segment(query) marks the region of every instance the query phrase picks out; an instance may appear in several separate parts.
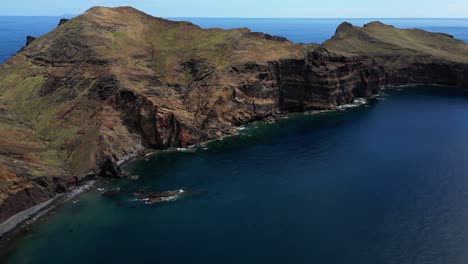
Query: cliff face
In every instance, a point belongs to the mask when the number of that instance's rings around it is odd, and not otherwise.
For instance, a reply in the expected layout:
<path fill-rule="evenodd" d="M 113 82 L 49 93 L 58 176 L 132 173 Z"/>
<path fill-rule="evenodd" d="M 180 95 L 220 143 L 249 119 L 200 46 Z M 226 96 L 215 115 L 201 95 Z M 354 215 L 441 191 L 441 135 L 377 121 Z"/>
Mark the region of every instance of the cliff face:
<path fill-rule="evenodd" d="M 352 102 L 357 97 L 368 97 L 377 93 L 382 85 L 392 83 L 424 82 L 446 84 L 463 84 L 468 76 L 464 59 L 450 61 L 451 56 L 422 58 L 433 55 L 410 53 L 404 56 L 391 57 L 399 53 L 392 47 L 392 54 L 368 53 L 358 49 L 348 50 L 348 32 L 362 30 L 346 24 L 338 29 L 336 37 L 322 47 L 314 44 L 306 45 L 294 44 L 283 38 L 252 32 L 247 29 L 220 30 L 214 29 L 205 30 L 186 22 L 173 22 L 149 16 L 132 8 L 106 8 L 96 7 L 69 21 L 64 21 L 53 31 L 33 41 L 0 67 L 0 135 L 7 135 L 8 141 L 0 141 L 0 222 L 12 215 L 68 189 L 81 181 L 95 176 L 120 177 L 119 162 L 145 149 L 165 149 L 173 147 L 183 147 L 237 133 L 234 127 L 256 120 L 260 120 L 280 112 L 331 109 L 338 105 Z M 384 56 L 390 56 L 398 66 L 388 63 Z M 466 44 L 458 43 L 462 47 L 466 48 Z"/>
<path fill-rule="evenodd" d="M 357 27 L 345 22 L 339 26 L 334 37 L 323 44 L 325 48 L 341 54 L 364 54 L 375 59 L 378 64 L 382 66 L 385 73 L 385 84 L 394 84 L 423 83 L 457 86 L 468 84 L 468 45 L 464 42 L 444 33 L 431 33 L 417 29 L 400 29 L 378 22 L 372 22 L 362 27 Z"/>

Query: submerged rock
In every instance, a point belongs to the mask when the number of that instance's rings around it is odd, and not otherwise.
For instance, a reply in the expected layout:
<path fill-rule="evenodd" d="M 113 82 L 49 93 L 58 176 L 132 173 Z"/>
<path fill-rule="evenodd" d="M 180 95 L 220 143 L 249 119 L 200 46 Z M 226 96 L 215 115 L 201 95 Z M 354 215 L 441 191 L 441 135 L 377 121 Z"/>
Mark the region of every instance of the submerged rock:
<path fill-rule="evenodd" d="M 159 203 L 176 201 L 177 200 L 188 193 L 181 189 L 179 190 L 160 192 L 155 192 L 143 194 L 141 193 L 133 193 L 132 196 L 133 197 L 139 200 L 143 201 L 147 204 L 155 204 Z"/>
<path fill-rule="evenodd" d="M 104 192 L 101 194 L 104 198 L 105 197 L 109 198 L 114 197 L 120 194 L 121 192 L 121 188 L 115 188 L 117 189 L 112 189 Z"/>
<path fill-rule="evenodd" d="M 126 177 L 128 180 L 135 181 L 139 179 L 141 177 L 137 175 L 130 175 Z"/>

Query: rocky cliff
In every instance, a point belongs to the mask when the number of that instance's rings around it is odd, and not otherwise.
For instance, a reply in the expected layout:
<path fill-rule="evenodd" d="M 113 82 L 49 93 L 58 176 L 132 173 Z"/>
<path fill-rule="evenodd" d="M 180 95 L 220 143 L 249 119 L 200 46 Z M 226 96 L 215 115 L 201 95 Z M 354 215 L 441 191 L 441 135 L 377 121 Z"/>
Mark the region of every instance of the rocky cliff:
<path fill-rule="evenodd" d="M 346 23 L 340 26 L 335 37 L 323 46 L 295 44 L 286 39 L 243 29 L 222 30 L 212 29 L 206 30 L 187 22 L 174 22 L 153 17 L 129 7 L 113 8 L 96 7 L 73 19 L 61 21 L 59 26 L 50 33 L 28 42 L 27 46 L 0 67 L 0 190 L 0 222 L 73 186 L 92 177 L 118 177 L 122 175 L 118 163 L 146 149 L 162 149 L 187 146 L 205 141 L 235 134 L 235 127 L 256 120 L 261 120 L 281 112 L 332 109 L 341 104 L 348 104 L 358 97 L 369 97 L 377 93 L 382 85 L 411 83 L 416 82 L 461 85 L 467 81 L 467 45 L 448 36 L 415 30 L 402 34 L 410 38 L 415 34 L 420 42 L 415 44 L 408 40 L 397 42 L 379 35 L 380 30 L 398 30 L 385 25 L 373 24 L 361 29 Z M 437 45 L 431 42 L 437 38 Z"/>
<path fill-rule="evenodd" d="M 400 29 L 378 22 L 372 22 L 361 27 L 357 27 L 345 22 L 339 26 L 334 37 L 323 44 L 324 48 L 343 54 L 364 54 L 375 59 L 378 64 L 382 66 L 385 73 L 384 83 L 389 84 L 425 83 L 455 86 L 468 84 L 468 45 L 464 42 L 444 33 L 431 33 L 418 29 Z"/>

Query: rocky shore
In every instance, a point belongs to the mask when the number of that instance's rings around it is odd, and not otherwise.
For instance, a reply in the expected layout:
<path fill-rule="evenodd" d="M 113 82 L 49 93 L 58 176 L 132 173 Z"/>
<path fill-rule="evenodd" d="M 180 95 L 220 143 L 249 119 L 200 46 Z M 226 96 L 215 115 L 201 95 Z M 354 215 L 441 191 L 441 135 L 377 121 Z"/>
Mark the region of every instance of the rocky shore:
<path fill-rule="evenodd" d="M 167 202 L 175 201 L 181 198 L 182 197 L 187 195 L 187 192 L 181 189 L 179 190 L 161 192 L 141 193 L 133 193 L 132 196 L 136 199 L 140 200 L 150 205 L 153 204 L 157 204 Z"/>
<path fill-rule="evenodd" d="M 83 185 L 71 188 L 68 192 L 63 194 L 59 194 L 52 198 L 44 202 L 31 207 L 12 216 L 5 221 L 0 224 L 0 236 L 1 240 L 8 240 L 16 235 L 18 230 L 16 229 L 21 229 L 25 231 L 29 230 L 29 225 L 34 224 L 35 221 L 44 216 L 50 211 L 54 209 L 54 208 L 71 200 L 83 193 L 91 189 L 95 183 L 95 181 L 90 181 Z M 0 242 L 0 249 L 2 245 Z"/>
<path fill-rule="evenodd" d="M 0 174 L 0 223 L 17 214 L 26 215 L 51 199 L 95 178 L 124 176 L 120 166 L 125 160 L 148 151 L 181 148 L 237 134 L 236 128 L 250 122 L 264 120 L 270 123 L 290 112 L 313 112 L 337 109 L 376 96 L 383 86 L 414 84 L 435 84 L 447 86 L 462 86 L 468 84 L 468 45 L 445 34 L 431 33 L 420 30 L 402 30 L 376 21 L 360 28 L 345 22 L 339 26 L 334 37 L 322 45 L 312 44 L 295 44 L 286 39 L 242 29 L 204 29 L 187 22 L 175 22 L 153 17 L 129 7 L 112 8 L 96 7 L 71 20 L 62 20 L 56 29 L 38 38 L 28 37 L 27 46 L 0 66 Z M 163 198 L 156 195 L 142 198 L 157 202 Z"/>

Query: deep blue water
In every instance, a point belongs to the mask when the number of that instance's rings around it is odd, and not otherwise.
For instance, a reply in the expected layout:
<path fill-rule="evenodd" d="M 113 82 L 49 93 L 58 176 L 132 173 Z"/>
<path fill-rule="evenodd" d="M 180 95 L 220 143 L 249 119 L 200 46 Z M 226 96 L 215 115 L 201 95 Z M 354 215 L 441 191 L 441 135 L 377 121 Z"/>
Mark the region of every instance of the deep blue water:
<path fill-rule="evenodd" d="M 263 32 L 286 37 L 292 41 L 306 43 L 322 43 L 326 40 L 332 37 L 338 25 L 344 21 L 348 21 L 355 25 L 361 26 L 369 22 L 377 20 L 402 28 L 418 28 L 435 32 L 444 32 L 453 35 L 458 38 L 468 42 L 468 19 L 381 19 L 377 18 L 357 19 L 239 19 L 233 18 L 229 19 L 223 18 L 168 18 L 172 20 L 183 20 L 190 21 L 204 28 L 208 28 L 217 27 L 227 29 L 232 28 L 247 27 L 254 31 Z M 0 17 L 0 63 L 15 53 L 25 44 L 27 35 L 38 36 L 45 34 L 54 28 L 58 23 L 61 17 Z"/>
<path fill-rule="evenodd" d="M 66 204 L 34 226 L 32 231 L 15 244 L 1 263 L 298 263 L 394 264 L 468 263 L 468 93 L 466 89 L 421 87 L 397 91 L 387 91 L 387 95 L 363 107 L 311 116 L 296 114 L 278 124 L 251 124 L 237 136 L 197 148 L 195 152 L 173 152 L 160 154 L 133 162 L 125 168 L 131 173 L 140 176 L 139 181 L 116 181 L 111 184 L 122 188 L 122 193 L 113 198 L 105 198 L 96 190 L 79 197 L 80 202 Z M 204 26 L 235 27 L 248 26 L 255 30 L 286 36 L 295 41 L 321 42 L 333 34 L 334 28 L 341 20 L 290 20 L 290 30 L 286 30 L 285 20 L 238 20 L 192 19 Z M 395 20 L 393 25 L 409 27 L 427 27 L 467 39 L 467 20 Z M 131 193 L 137 191 L 162 191 L 175 189 L 191 191 L 193 195 L 175 202 L 157 206 L 148 206 L 132 199 Z M 10 49 L 15 51 L 23 43 L 7 33 L 16 30 L 34 35 L 22 21 L 21 26 L 14 23 L 0 32 L 1 47 L 12 38 Z M 59 18 L 35 18 L 27 23 L 36 24 L 35 32 L 44 32 L 55 25 Z M 13 18 L 0 18 L 0 28 L 4 28 L 5 22 Z M 315 33 L 318 27 L 324 32 Z"/>
<path fill-rule="evenodd" d="M 128 164 L 127 170 L 142 177 L 136 182 L 115 182 L 124 189 L 119 196 L 112 199 L 101 197 L 97 190 L 82 196 L 79 203 L 66 205 L 44 220 L 16 245 L 6 263 L 302 263 L 391 264 L 468 263 L 468 91 L 461 89 L 420 88 L 392 92 L 366 107 L 310 116 L 298 114 L 275 125 L 252 124 L 239 136 L 212 143 L 193 152 L 176 152 L 160 154 Z M 165 205 L 151 206 L 132 200 L 131 193 L 139 190 L 154 191 L 181 189 L 196 192 L 193 196 Z"/>
<path fill-rule="evenodd" d="M 0 64 L 21 49 L 26 43 L 26 36 L 30 35 L 33 36 L 40 36 L 48 32 L 58 25 L 60 18 L 58 17 L 4 17 L 0 16 Z"/>

